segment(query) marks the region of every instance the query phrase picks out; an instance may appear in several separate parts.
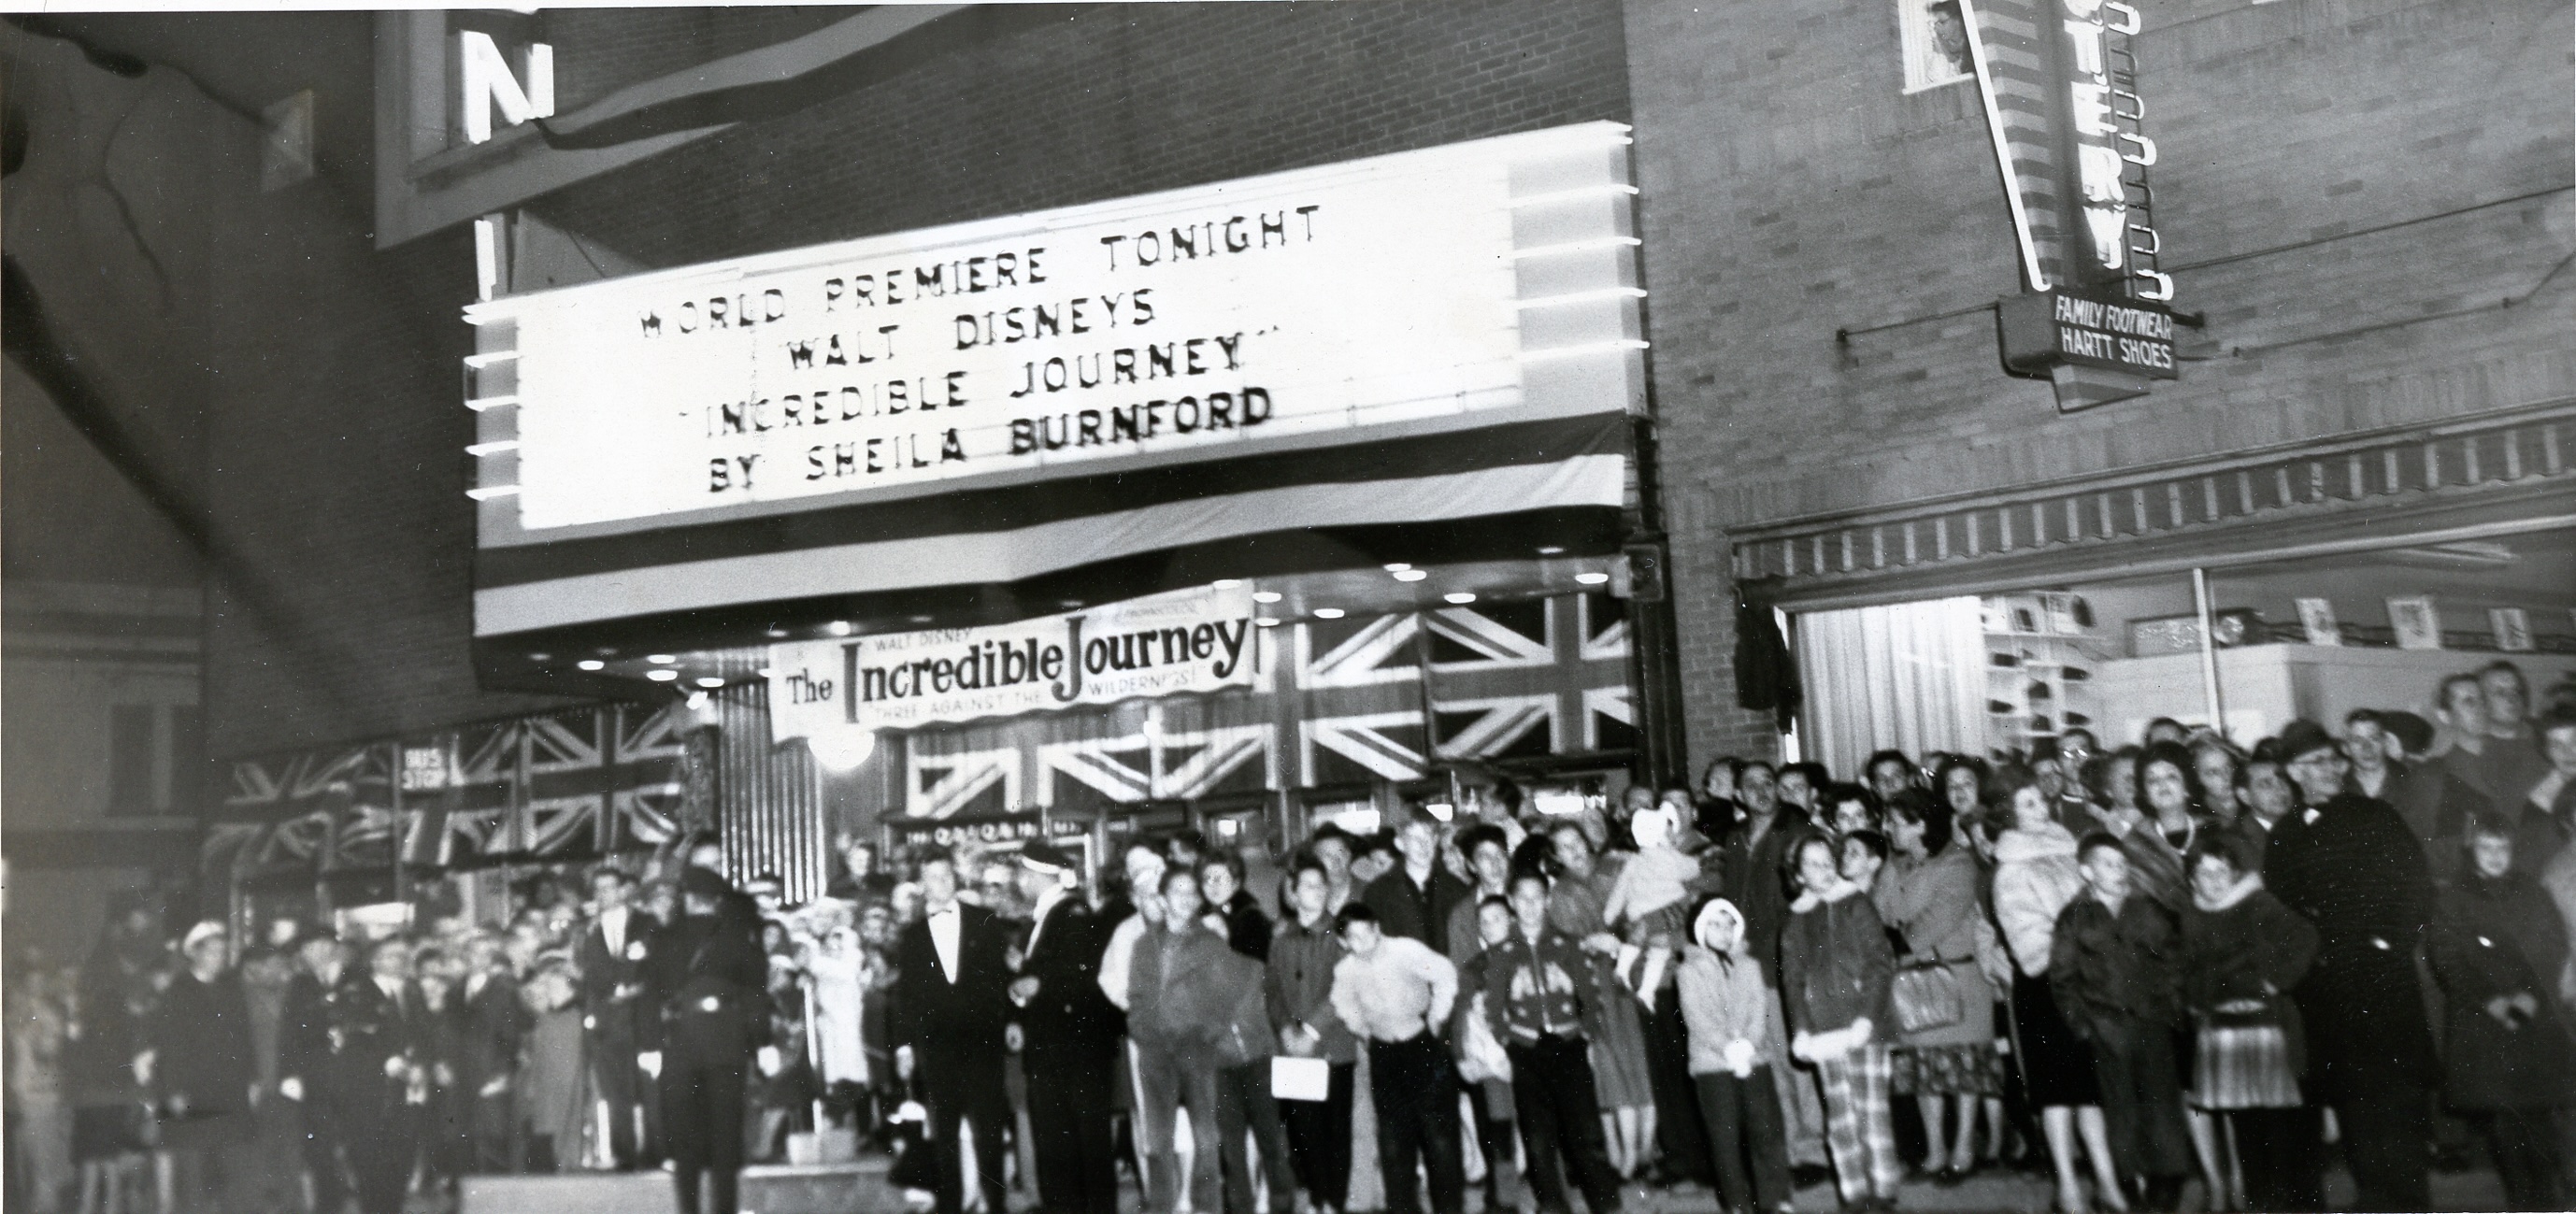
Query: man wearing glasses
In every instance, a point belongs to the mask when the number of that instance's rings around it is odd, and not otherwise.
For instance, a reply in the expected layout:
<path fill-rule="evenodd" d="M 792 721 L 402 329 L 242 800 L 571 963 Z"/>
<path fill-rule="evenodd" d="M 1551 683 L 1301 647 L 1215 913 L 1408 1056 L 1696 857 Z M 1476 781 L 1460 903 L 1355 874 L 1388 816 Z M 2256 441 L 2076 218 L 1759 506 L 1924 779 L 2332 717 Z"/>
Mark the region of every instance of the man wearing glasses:
<path fill-rule="evenodd" d="M 2321 726 L 2302 718 L 2284 728 L 2275 749 L 2305 803 L 2273 829 L 2262 873 L 2275 895 L 2315 924 L 2320 945 L 2315 964 L 2294 994 L 2307 1025 L 2313 1095 L 2336 1110 L 2360 1210 L 2414 1210 L 2428 1207 L 2426 1163 L 2430 1087 L 2438 1075 L 2414 961 L 2433 908 L 2433 889 L 2423 849 L 2396 810 L 2385 801 L 2345 789 L 2351 763 Z"/>

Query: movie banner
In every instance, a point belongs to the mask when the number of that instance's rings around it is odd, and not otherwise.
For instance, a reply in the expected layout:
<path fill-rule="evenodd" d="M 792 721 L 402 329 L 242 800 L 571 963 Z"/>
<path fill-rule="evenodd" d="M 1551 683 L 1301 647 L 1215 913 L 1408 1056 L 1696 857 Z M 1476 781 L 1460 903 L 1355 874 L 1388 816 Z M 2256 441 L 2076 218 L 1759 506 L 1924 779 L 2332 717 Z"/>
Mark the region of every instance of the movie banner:
<path fill-rule="evenodd" d="M 769 685 L 774 742 L 844 730 L 908 729 L 928 725 L 1251 685 L 1255 669 L 1255 606 L 1248 587 L 1196 588 L 992 627 L 927 630 L 772 646 Z"/>

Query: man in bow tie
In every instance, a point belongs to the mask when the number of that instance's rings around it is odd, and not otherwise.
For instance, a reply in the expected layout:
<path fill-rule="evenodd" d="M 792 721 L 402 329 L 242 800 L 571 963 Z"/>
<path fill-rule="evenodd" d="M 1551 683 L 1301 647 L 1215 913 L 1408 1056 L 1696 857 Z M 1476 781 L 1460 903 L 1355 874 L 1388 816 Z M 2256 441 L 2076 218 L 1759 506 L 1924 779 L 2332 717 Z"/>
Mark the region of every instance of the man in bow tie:
<path fill-rule="evenodd" d="M 578 960 L 586 1047 L 596 1098 L 606 1105 L 611 1155 L 622 1170 L 653 1159 L 655 1113 L 649 1106 L 650 1085 L 636 1067 L 638 999 L 642 992 L 641 966 L 649 951 L 648 939 L 660 925 L 633 904 L 634 878 L 620 870 L 602 867 L 591 878 L 596 910 L 594 923 L 584 932 Z"/>
<path fill-rule="evenodd" d="M 973 1122 L 978 1176 L 988 1212 L 1006 1211 L 1002 1143 L 1011 1115 L 1004 1080 L 1005 1030 L 1010 1018 L 1008 932 L 988 910 L 959 902 L 955 860 L 945 853 L 933 853 L 921 862 L 924 917 L 904 929 L 897 946 L 898 975 L 889 1027 L 899 1076 L 914 1081 L 930 1117 L 929 1139 L 938 1176 L 935 1191 L 938 1214 L 958 1214 L 962 1207 L 962 1159 L 957 1149 L 960 1120 Z"/>

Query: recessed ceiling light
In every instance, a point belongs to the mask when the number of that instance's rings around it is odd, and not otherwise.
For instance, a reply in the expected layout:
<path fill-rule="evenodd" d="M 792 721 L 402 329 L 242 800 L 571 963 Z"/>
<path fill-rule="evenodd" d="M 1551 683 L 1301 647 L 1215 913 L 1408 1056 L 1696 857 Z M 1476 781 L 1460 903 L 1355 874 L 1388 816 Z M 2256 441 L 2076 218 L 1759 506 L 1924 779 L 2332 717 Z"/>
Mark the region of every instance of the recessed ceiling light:
<path fill-rule="evenodd" d="M 606 662 L 595 659 L 586 659 L 577 663 L 578 668 L 584 671 L 596 671 L 603 670 Z"/>
<path fill-rule="evenodd" d="M 1065 599 L 1059 601 L 1060 607 L 1067 610 L 1079 609 L 1084 606 L 1083 601 L 1078 599 Z"/>
<path fill-rule="evenodd" d="M 548 652 L 532 652 L 527 655 L 531 661 L 542 662 L 550 660 L 552 655 Z"/>
<path fill-rule="evenodd" d="M 656 669 L 646 672 L 646 677 L 652 681 L 663 682 L 676 681 L 679 677 L 679 672 L 671 669 Z"/>
<path fill-rule="evenodd" d="M 1476 601 L 1477 597 L 1473 592 L 1456 591 L 1444 594 L 1444 600 L 1449 603 L 1462 605 Z"/>
<path fill-rule="evenodd" d="M 1258 626 L 1264 628 L 1276 627 L 1282 622 L 1278 619 L 1269 617 L 1256 617 L 1254 623 Z"/>
<path fill-rule="evenodd" d="M 1211 586 L 1217 589 L 1230 589 L 1237 588 L 1243 585 L 1243 580 L 1234 578 L 1223 578 L 1212 581 Z"/>
<path fill-rule="evenodd" d="M 1266 604 L 1280 602 L 1283 596 L 1279 591 L 1255 591 L 1252 596 L 1254 601 Z"/>
<path fill-rule="evenodd" d="M 909 617 L 909 622 L 916 624 L 927 624 L 933 622 L 934 616 L 927 614 L 917 614 Z"/>
<path fill-rule="evenodd" d="M 826 631 L 832 636 L 848 636 L 853 630 L 853 626 L 850 622 L 835 620 L 826 625 Z"/>
<path fill-rule="evenodd" d="M 1392 575 L 1396 581 L 1409 583 L 1424 580 L 1428 576 L 1427 571 L 1411 569 L 1393 570 Z"/>
<path fill-rule="evenodd" d="M 1555 545 L 1546 545 L 1537 548 L 1538 555 L 1547 556 L 1554 556 L 1563 554 L 1566 550 L 1563 546 Z"/>
<path fill-rule="evenodd" d="M 1343 618 L 1346 613 L 1343 608 L 1318 608 L 1313 613 L 1317 618 L 1326 619 L 1336 619 Z"/>
<path fill-rule="evenodd" d="M 1599 585 L 1607 582 L 1611 579 L 1609 573 L 1598 571 L 1589 571 L 1576 574 L 1574 580 L 1583 585 Z"/>
<path fill-rule="evenodd" d="M 676 655 L 668 654 L 653 654 L 648 656 L 648 661 L 655 665 L 674 665 L 677 661 Z"/>
<path fill-rule="evenodd" d="M 776 677 L 777 673 L 775 668 L 766 666 L 759 668 L 756 672 L 757 676 L 763 679 L 772 679 Z"/>
<path fill-rule="evenodd" d="M 1398 562 L 1385 564 L 1382 568 L 1391 573 L 1400 573 L 1413 568 L 1409 563 Z"/>
<path fill-rule="evenodd" d="M 594 652 L 603 658 L 615 656 L 617 652 L 616 648 L 612 647 L 599 647 Z"/>
<path fill-rule="evenodd" d="M 784 639 L 790 635 L 788 630 L 780 628 L 772 628 L 765 631 L 766 635 L 771 639 Z"/>
<path fill-rule="evenodd" d="M 695 679 L 696 685 L 702 688 L 713 689 L 725 686 L 725 679 L 718 677 L 706 676 Z"/>

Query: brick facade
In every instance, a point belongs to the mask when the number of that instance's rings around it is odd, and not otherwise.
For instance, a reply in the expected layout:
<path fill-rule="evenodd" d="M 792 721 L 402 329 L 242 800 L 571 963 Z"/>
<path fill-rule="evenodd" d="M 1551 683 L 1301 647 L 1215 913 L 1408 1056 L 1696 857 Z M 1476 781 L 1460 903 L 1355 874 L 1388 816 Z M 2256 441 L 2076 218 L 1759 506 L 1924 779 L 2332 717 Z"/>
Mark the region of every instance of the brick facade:
<path fill-rule="evenodd" d="M 2208 329 L 2183 333 L 2184 377 L 2141 398 L 2061 417 L 2046 385 L 2002 376 L 1988 303 L 2018 289 L 2011 232 L 1974 84 L 1903 94 L 1897 0 L 1804 0 L 1749 7 L 1638 0 L 1627 7 L 1642 214 L 1686 700 L 1694 761 L 1776 746 L 1759 717 L 1735 708 L 1729 538 L 1733 529 L 1817 512 L 1884 506 L 2550 402 L 2576 395 L 2576 275 L 2549 276 L 2576 248 L 2576 193 L 2571 193 L 2570 8 L 2553 0 L 2462 6 L 2399 0 L 2175 3 L 2149 6 L 2138 44 L 2148 129 L 2163 151 L 2150 175 L 2180 308 L 2208 312 Z"/>
<path fill-rule="evenodd" d="M 673 153 L 561 191 L 529 208 L 548 221 L 652 266 L 676 265 L 1110 198 L 1585 121 L 1629 117 L 1620 8 L 1604 1 L 1478 0 L 1473 3 L 1394 0 L 1362 6 L 1191 4 L 1068 7 L 1062 20 L 978 44 L 776 121 L 743 126 Z"/>

